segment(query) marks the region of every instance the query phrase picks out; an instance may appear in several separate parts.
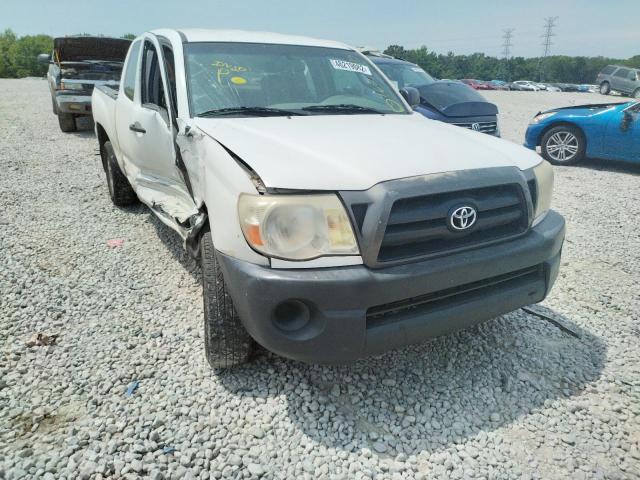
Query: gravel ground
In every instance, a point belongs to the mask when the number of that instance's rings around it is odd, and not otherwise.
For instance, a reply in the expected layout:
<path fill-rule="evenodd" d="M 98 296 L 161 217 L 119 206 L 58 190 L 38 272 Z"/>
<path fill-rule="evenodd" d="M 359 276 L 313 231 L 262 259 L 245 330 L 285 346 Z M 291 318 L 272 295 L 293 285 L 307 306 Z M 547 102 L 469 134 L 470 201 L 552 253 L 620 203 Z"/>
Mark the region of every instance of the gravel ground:
<path fill-rule="evenodd" d="M 143 207 L 117 209 L 110 203 L 91 128 L 72 134 L 61 134 L 51 108 L 46 83 L 40 80 L 0 80 L 0 446 L 0 478 L 154 478 L 338 478 L 349 479 L 372 478 L 576 478 L 638 478 L 640 474 L 640 405 L 639 302 L 640 240 L 638 233 L 638 168 L 593 161 L 556 170 L 555 207 L 566 217 L 568 228 L 561 273 L 549 299 L 533 308 L 556 320 L 556 324 L 519 310 L 470 330 L 343 367 L 310 366 L 264 354 L 255 363 L 232 373 L 215 375 L 204 361 L 199 267 L 182 250 L 178 238 Z M 538 110 L 557 105 L 600 101 L 599 95 L 509 92 L 494 92 L 486 95 L 500 105 L 504 137 L 520 143 L 528 119 Z M 54 345 L 28 347 L 36 334 L 59 335 Z"/>

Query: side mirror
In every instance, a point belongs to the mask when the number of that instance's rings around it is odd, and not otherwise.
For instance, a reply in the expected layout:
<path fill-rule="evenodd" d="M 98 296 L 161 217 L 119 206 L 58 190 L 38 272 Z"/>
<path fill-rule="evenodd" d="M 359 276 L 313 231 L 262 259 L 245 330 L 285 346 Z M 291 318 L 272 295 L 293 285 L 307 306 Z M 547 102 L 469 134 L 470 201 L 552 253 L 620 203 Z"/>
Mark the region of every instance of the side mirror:
<path fill-rule="evenodd" d="M 47 64 L 49 64 L 51 60 L 51 55 L 49 54 L 44 53 L 38 55 L 37 58 L 38 63 Z"/>
<path fill-rule="evenodd" d="M 413 108 L 420 104 L 420 93 L 416 88 L 412 87 L 406 87 L 401 89 L 400 88 L 400 93 L 409 105 Z"/>

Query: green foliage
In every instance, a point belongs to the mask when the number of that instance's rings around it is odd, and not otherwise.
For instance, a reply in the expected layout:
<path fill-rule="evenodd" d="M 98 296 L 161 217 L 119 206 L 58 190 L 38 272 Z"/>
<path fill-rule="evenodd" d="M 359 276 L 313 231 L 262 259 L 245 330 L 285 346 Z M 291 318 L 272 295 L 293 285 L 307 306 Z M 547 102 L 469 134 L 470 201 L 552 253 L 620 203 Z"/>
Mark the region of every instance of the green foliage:
<path fill-rule="evenodd" d="M 8 29 L 0 34 L 0 78 L 19 78 L 29 76 L 43 76 L 47 70 L 47 66 L 37 62 L 37 55 L 43 53 L 51 53 L 53 46 L 53 38 L 47 35 L 24 36 L 19 38 L 10 30 Z"/>
<path fill-rule="evenodd" d="M 136 38 L 136 34 L 130 33 L 128 33 L 123 35 L 119 38 L 125 39 L 132 40 Z"/>
<path fill-rule="evenodd" d="M 517 80 L 522 79 L 555 82 L 586 84 L 593 84 L 598 73 L 607 64 L 618 64 L 636 67 L 640 67 L 640 54 L 626 60 L 602 57 L 586 57 L 552 56 L 545 58 L 534 58 L 514 57 L 508 60 L 487 56 L 482 53 L 476 53 L 469 55 L 456 55 L 452 52 L 445 54 L 437 54 L 428 50 L 426 46 L 415 49 L 407 49 L 398 45 L 390 45 L 384 53 L 419 65 L 434 77 L 452 79 L 471 78 L 483 80 L 501 79 L 506 80 Z"/>

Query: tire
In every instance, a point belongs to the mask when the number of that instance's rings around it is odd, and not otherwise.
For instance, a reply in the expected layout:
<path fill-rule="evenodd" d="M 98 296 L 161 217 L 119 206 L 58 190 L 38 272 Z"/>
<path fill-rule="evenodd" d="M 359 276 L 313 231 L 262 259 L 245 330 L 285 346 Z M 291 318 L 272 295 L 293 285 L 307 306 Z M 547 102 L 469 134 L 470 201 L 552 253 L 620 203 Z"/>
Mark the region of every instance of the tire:
<path fill-rule="evenodd" d="M 600 94 L 604 95 L 608 95 L 611 91 L 610 85 L 609 82 L 605 81 L 600 84 L 600 89 L 599 87 Z"/>
<path fill-rule="evenodd" d="M 242 324 L 227 289 L 223 275 L 212 240 L 211 234 L 208 229 L 203 235 L 200 244 L 203 292 L 204 314 L 204 338 L 206 359 L 213 369 L 228 369 L 248 362 L 255 348 L 255 343 Z"/>
<path fill-rule="evenodd" d="M 52 110 L 55 115 L 58 115 L 58 111 L 57 104 L 54 98 L 52 96 Z"/>
<path fill-rule="evenodd" d="M 125 175 L 121 171 L 116 159 L 111 143 L 108 141 L 101 146 L 101 155 L 106 175 L 109 194 L 113 204 L 120 207 L 130 205 L 138 202 L 138 198 L 128 181 Z"/>
<path fill-rule="evenodd" d="M 551 163 L 555 165 L 569 165 L 574 164 L 580 161 L 584 158 L 586 150 L 586 141 L 581 130 L 570 125 L 560 125 L 549 130 L 544 134 L 541 140 L 541 146 L 542 156 Z"/>
<path fill-rule="evenodd" d="M 58 113 L 58 118 L 60 129 L 64 132 L 72 132 L 76 131 L 76 124 L 74 116 L 72 114 L 64 113 Z"/>
<path fill-rule="evenodd" d="M 640 88 L 638 88 L 633 92 L 632 97 L 636 99 L 640 99 Z"/>

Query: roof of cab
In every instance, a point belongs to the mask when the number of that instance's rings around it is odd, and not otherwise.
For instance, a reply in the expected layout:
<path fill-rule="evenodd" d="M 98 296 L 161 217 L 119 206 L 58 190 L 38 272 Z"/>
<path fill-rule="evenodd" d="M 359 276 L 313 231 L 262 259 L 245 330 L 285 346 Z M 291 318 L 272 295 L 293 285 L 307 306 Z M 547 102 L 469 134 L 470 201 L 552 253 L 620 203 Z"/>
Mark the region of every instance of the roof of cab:
<path fill-rule="evenodd" d="M 281 44 L 292 45 L 314 46 L 332 48 L 347 49 L 351 50 L 353 48 L 342 43 L 338 42 L 308 37 L 267 32 L 236 30 L 226 30 L 206 29 L 186 28 L 173 30 L 182 35 L 189 42 L 228 42 L 251 43 Z M 167 30 L 162 29 L 152 31 L 152 33 L 163 34 Z"/>

